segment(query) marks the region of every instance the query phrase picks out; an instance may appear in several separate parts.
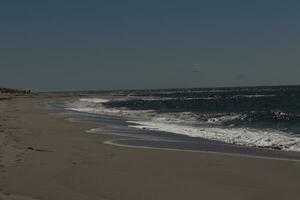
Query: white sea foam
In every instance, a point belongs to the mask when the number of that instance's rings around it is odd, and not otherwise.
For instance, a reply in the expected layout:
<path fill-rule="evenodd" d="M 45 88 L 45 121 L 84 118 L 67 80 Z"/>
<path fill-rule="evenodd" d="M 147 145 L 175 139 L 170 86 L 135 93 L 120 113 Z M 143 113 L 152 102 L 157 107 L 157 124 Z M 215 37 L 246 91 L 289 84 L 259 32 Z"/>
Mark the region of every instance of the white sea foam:
<path fill-rule="evenodd" d="M 234 95 L 233 98 L 241 97 L 246 98 L 251 98 L 266 97 L 272 97 L 277 95 Z"/>
<path fill-rule="evenodd" d="M 256 147 L 260 147 L 274 149 L 279 149 L 287 151 L 300 151 L 300 137 L 294 137 L 283 132 L 277 132 L 270 130 L 262 130 L 243 128 L 227 128 L 205 127 L 195 127 L 187 125 L 178 124 L 164 123 L 157 121 L 138 121 L 140 122 L 132 121 L 129 122 L 134 123 L 138 125 L 131 125 L 131 127 L 142 129 L 156 130 L 173 133 L 185 135 L 192 137 L 196 137 L 213 140 L 225 142 L 226 143 L 243 145 Z"/>
<path fill-rule="evenodd" d="M 108 99 L 98 98 L 84 98 L 80 99 L 80 101 L 94 103 L 104 103 L 110 101 Z"/>
<path fill-rule="evenodd" d="M 106 99 L 96 98 L 95 98 L 88 98 L 84 99 L 80 99 L 79 101 L 71 102 L 66 103 L 67 107 L 66 109 L 69 110 L 94 114 L 100 114 L 117 116 L 130 117 L 134 119 L 137 118 L 141 117 L 143 115 L 148 112 L 153 112 L 151 111 L 136 111 L 123 109 L 109 108 L 104 107 L 103 104 L 111 100 Z"/>
<path fill-rule="evenodd" d="M 237 119 L 240 119 L 244 116 L 241 114 L 237 114 L 235 115 L 228 115 L 217 117 L 213 117 L 208 119 L 207 122 L 207 123 L 216 124 L 221 124 L 225 122 L 230 121 Z"/>
<path fill-rule="evenodd" d="M 267 148 L 280 149 L 287 151 L 300 151 L 300 138 L 292 134 L 275 130 L 270 130 L 243 128 L 224 128 L 215 126 L 231 120 L 246 117 L 241 115 L 223 115 L 222 113 L 211 116 L 204 116 L 204 120 L 201 120 L 201 116 L 190 112 L 161 113 L 157 113 L 151 110 L 138 111 L 130 110 L 123 108 L 118 109 L 114 108 L 107 108 L 102 105 L 110 100 L 98 98 L 86 99 L 81 99 L 75 102 L 70 102 L 67 109 L 82 112 L 117 116 L 121 116 L 126 118 L 137 125 L 131 126 L 137 128 L 144 128 L 168 132 L 185 135 L 192 137 L 196 137 L 214 140 L 234 144 Z M 209 124 L 214 126 L 207 127 Z M 196 123 L 199 126 L 195 126 Z"/>

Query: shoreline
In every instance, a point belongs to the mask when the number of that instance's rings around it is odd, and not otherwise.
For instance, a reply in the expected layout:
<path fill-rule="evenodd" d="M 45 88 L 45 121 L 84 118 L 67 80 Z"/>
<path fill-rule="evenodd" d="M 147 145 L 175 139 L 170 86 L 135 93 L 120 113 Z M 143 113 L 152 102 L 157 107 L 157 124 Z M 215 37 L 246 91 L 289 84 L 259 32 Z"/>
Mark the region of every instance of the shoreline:
<path fill-rule="evenodd" d="M 0 108 L 3 114 L 0 123 L 0 134 L 6 139 L 1 142 L 0 167 L 0 198 L 5 200 L 14 199 L 129 199 L 201 199 L 289 199 L 298 197 L 300 188 L 300 166 L 298 162 L 291 161 L 269 160 L 219 155 L 204 153 L 199 153 L 159 150 L 155 149 L 127 148 L 104 144 L 103 142 L 123 138 L 119 136 L 100 134 L 86 134 L 85 131 L 94 128 L 98 128 L 98 125 L 79 122 L 72 122 L 64 120 L 64 116 L 53 114 L 40 104 L 46 101 L 58 97 L 39 97 L 31 98 L 20 98 L 0 101 Z"/>
<path fill-rule="evenodd" d="M 213 151 L 197 150 L 188 150 L 172 148 L 164 148 L 154 147 L 142 146 L 128 145 L 117 143 L 119 142 L 128 139 L 114 139 L 112 140 L 104 141 L 104 145 L 105 144 L 122 147 L 142 149 L 149 149 L 165 151 L 185 152 L 195 153 L 212 154 L 223 156 L 235 157 L 248 158 L 253 159 L 272 160 L 284 161 L 299 162 L 300 164 L 300 160 L 299 159 L 287 158 L 272 157 L 264 156 L 259 156 L 243 154 L 229 153 Z"/>
<path fill-rule="evenodd" d="M 283 131 L 279 126 L 271 128 L 249 125 L 238 125 L 243 122 L 246 115 L 251 118 L 246 120 L 247 121 L 253 119 L 247 115 L 237 114 L 232 117 L 228 116 L 230 114 L 224 114 L 223 119 L 212 117 L 204 118 L 208 120 L 215 120 L 218 122 L 204 122 L 205 120 L 193 121 L 197 118 L 192 111 L 186 112 L 174 112 L 174 113 L 166 111 L 152 110 L 144 110 L 137 107 L 132 110 L 126 107 L 127 103 L 131 108 L 131 104 L 137 104 L 137 100 L 132 102 L 129 98 L 123 99 L 122 97 L 120 101 L 109 101 L 110 97 L 102 96 L 96 96 L 98 97 L 79 99 L 66 105 L 62 104 L 61 106 L 75 113 L 82 113 L 84 118 L 84 112 L 88 118 L 90 115 L 94 115 L 100 118 L 115 118 L 123 119 L 124 123 L 126 123 L 126 128 L 123 127 L 124 131 L 130 128 L 138 129 L 143 133 L 147 129 L 151 136 L 151 132 L 172 133 L 178 138 L 178 135 L 186 136 L 186 138 L 199 138 L 199 140 L 215 141 L 221 143 L 263 149 L 278 150 L 284 152 L 300 152 L 299 146 L 300 142 L 296 132 Z M 255 117 L 269 117 L 275 113 L 271 112 L 267 114 L 259 114 Z M 289 125 L 295 129 L 292 131 L 297 131 L 296 126 Z M 225 122 L 231 125 L 228 126 L 223 125 Z M 132 99 L 139 98 L 132 96 Z M 238 118 L 238 123 L 234 122 Z M 275 115 L 284 115 L 278 113 Z M 108 102 L 108 106 L 104 104 Z M 126 106 L 120 108 L 118 106 Z M 227 122 L 228 119 L 231 123 Z M 180 139 L 185 140 L 184 138 L 180 138 Z"/>
<path fill-rule="evenodd" d="M 65 110 L 64 103 L 57 103 L 49 109 L 54 109 L 60 112 L 65 112 L 69 113 L 70 118 L 66 119 L 68 120 L 76 122 L 99 124 L 107 128 L 97 128 L 88 130 L 85 132 L 102 135 L 103 134 L 113 135 L 125 138 L 126 139 L 118 139 L 113 142 L 106 141 L 105 143 L 107 144 L 126 147 L 143 148 L 150 149 L 169 150 L 193 152 L 204 152 L 225 155 L 239 156 L 284 160 L 300 161 L 300 153 L 295 151 L 287 151 L 242 145 L 226 143 L 221 141 L 212 140 L 196 137 L 191 137 L 184 135 L 156 130 L 146 129 L 139 129 L 133 128 L 135 123 L 133 120 L 113 115 L 105 115 L 69 110 Z M 109 99 L 110 97 L 103 96 L 104 99 Z"/>

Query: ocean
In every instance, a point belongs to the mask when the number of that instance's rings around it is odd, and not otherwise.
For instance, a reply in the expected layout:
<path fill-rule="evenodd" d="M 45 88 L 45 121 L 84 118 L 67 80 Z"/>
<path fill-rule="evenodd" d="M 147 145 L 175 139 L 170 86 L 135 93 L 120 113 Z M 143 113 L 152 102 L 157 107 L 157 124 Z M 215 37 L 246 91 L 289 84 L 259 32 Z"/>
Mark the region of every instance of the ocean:
<path fill-rule="evenodd" d="M 179 135 L 185 136 L 191 138 L 196 138 L 220 142 L 227 144 L 268 149 L 300 152 L 300 86 L 275 86 L 273 87 L 251 87 L 229 88 L 198 88 L 176 89 L 144 90 L 125 90 L 98 92 L 87 93 L 87 97 L 65 103 L 65 109 L 73 111 L 97 115 L 118 117 L 127 122 L 128 129 L 143 130 L 156 131 L 163 135 L 164 133 L 175 137 Z M 102 98 L 105 96 L 113 96 L 113 98 Z"/>

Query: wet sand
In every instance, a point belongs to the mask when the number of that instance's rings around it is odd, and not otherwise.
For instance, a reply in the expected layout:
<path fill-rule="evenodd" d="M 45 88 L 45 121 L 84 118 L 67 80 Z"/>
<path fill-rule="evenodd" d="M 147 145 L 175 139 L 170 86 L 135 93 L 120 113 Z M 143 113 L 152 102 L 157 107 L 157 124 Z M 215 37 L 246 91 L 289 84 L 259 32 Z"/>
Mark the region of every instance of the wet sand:
<path fill-rule="evenodd" d="M 91 199 L 120 199 L 124 200 L 161 199 L 247 199 L 297 199 L 300 194 L 300 162 L 237 157 L 233 156 L 202 153 L 119 147 L 106 144 L 102 142 L 120 138 L 120 136 L 96 134 L 86 134 L 86 130 L 98 127 L 98 125 L 78 122 L 72 122 L 64 120 L 65 116 L 57 114 L 52 114 L 44 108 L 42 102 L 47 101 L 47 97 L 3 99 L 0 103 L 0 199 L 53 199 L 57 200 L 64 199 L 80 200 Z"/>

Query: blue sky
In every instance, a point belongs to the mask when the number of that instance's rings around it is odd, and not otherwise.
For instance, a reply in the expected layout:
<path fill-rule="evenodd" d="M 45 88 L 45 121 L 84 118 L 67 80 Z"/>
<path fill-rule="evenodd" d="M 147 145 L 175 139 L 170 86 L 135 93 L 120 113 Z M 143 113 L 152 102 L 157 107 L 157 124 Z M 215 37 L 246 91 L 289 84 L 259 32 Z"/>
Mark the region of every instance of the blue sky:
<path fill-rule="evenodd" d="M 300 84 L 299 76 L 300 72 L 300 1 L 254 1 L 223 1 L 219 0 L 201 1 L 141 1 L 99 1 L 61 1 L 37 1 L 28 0 L 26 1 L 2 0 L 0 6 L 0 86 L 30 89 L 38 91 L 57 90 L 113 89 L 134 88 L 138 89 L 147 88 L 202 87 L 260 85 Z"/>

